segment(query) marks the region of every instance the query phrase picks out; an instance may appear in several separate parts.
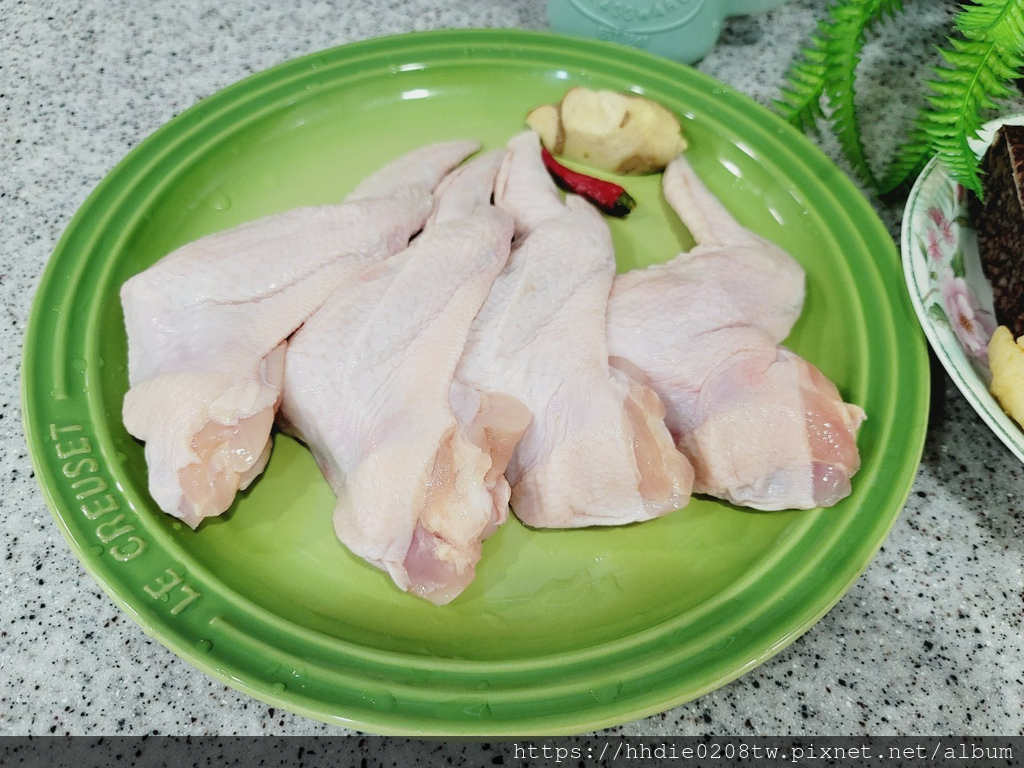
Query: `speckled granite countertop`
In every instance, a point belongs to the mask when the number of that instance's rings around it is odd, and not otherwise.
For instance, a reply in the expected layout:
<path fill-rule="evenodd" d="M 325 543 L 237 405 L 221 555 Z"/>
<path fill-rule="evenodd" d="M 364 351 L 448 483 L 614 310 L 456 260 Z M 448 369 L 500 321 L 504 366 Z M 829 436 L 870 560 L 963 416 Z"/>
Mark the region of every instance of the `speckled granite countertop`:
<path fill-rule="evenodd" d="M 0 734 L 336 734 L 345 732 L 265 705 L 205 676 L 149 638 L 107 597 L 77 562 L 53 522 L 32 473 L 20 421 L 19 365 L 22 337 L 37 282 L 58 238 L 90 191 L 128 151 L 174 115 L 226 85 L 295 56 L 372 36 L 416 30 L 476 26 L 545 29 L 544 0 L 358 2 L 303 0 L 293 3 L 187 0 L 168 5 L 126 0 L 0 1 L 0 429 Z M 931 422 L 923 462 L 907 506 L 878 556 L 839 604 L 797 642 L 737 681 L 674 710 L 613 730 L 625 734 L 1024 734 L 1024 651 L 1022 637 L 1024 538 L 1023 467 L 990 433 L 939 368 L 934 370 Z M 730 20 L 719 44 L 698 68 L 769 104 L 791 57 L 822 13 L 818 0 L 795 0 L 773 12 Z M 884 28 L 869 48 L 860 100 L 873 119 L 868 140 L 879 149 L 888 148 L 901 103 L 949 22 L 950 3 L 907 1 L 919 21 Z M 895 236 L 901 211 L 872 200 Z M 837 149 L 826 139 L 817 139 L 833 159 Z"/>

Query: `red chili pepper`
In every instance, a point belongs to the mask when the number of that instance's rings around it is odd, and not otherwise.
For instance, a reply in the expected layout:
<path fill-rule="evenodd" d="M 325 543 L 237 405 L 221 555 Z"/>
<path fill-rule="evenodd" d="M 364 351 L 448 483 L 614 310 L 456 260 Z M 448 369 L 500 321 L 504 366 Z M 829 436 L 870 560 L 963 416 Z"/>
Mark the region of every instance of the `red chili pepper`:
<path fill-rule="evenodd" d="M 546 147 L 541 147 L 543 163 L 555 180 L 562 188 L 579 195 L 594 203 L 600 210 L 612 216 L 625 217 L 636 205 L 635 200 L 620 186 L 614 183 L 570 170 L 556 161 Z"/>

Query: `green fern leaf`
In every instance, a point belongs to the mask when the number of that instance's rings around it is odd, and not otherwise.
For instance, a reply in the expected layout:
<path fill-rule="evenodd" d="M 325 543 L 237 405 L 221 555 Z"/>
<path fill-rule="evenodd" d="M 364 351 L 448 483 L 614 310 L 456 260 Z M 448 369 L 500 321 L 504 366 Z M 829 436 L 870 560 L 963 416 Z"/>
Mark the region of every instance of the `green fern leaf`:
<path fill-rule="evenodd" d="M 1005 48 L 1012 48 L 1018 45 L 1024 28 L 1024 9 L 1017 3 L 1000 0 L 976 0 L 973 6 L 958 15 L 954 24 L 955 28 L 968 39 L 991 39 Z"/>
<path fill-rule="evenodd" d="M 891 162 L 884 177 L 879 183 L 879 188 L 883 195 L 897 197 L 909 192 L 909 186 L 919 175 L 930 160 L 931 150 L 927 132 L 919 125 L 915 123 L 908 135 L 898 149 L 894 158 Z"/>
<path fill-rule="evenodd" d="M 868 30 L 882 16 L 883 0 L 849 0 L 831 7 L 829 35 L 824 48 L 826 75 L 825 96 L 831 109 L 830 122 L 844 156 L 858 175 L 869 184 L 877 187 L 877 182 L 868 160 L 861 134 L 856 104 L 855 77 Z M 884 7 L 885 12 L 892 11 L 895 3 L 887 2 Z"/>
<path fill-rule="evenodd" d="M 867 34 L 874 25 L 885 18 L 893 18 L 903 11 L 903 0 L 836 0 L 829 9 L 827 18 L 821 22 L 801 56 L 791 67 L 781 89 L 781 99 L 775 101 L 776 110 L 784 119 L 805 132 L 817 130 L 818 124 L 826 118 L 822 104 L 823 100 L 829 107 L 828 121 L 837 137 L 842 151 L 856 173 L 870 183 L 876 183 L 861 139 L 860 126 L 856 106 L 856 92 L 852 85 Z"/>
<path fill-rule="evenodd" d="M 902 0 L 881 0 L 880 7 L 880 16 L 888 17 L 890 19 L 895 19 L 903 10 L 903 4 Z"/>
<path fill-rule="evenodd" d="M 805 133 L 817 129 L 818 121 L 824 118 L 821 106 L 821 101 L 825 86 L 824 47 L 823 38 L 812 35 L 809 47 L 804 48 L 801 53 L 802 57 L 796 60 L 791 66 L 784 79 L 785 84 L 781 90 L 781 99 L 774 101 L 776 112 L 785 120 Z"/>
<path fill-rule="evenodd" d="M 784 119 L 803 131 L 816 130 L 818 122 L 825 117 L 821 106 L 829 76 L 826 49 L 828 40 L 835 48 L 835 40 L 843 41 L 850 30 L 843 0 L 838 0 L 831 9 L 829 17 L 818 24 L 816 32 L 811 35 L 808 46 L 803 48 L 800 55 L 791 65 L 784 78 L 781 94 L 782 98 L 774 101 L 777 113 Z M 894 15 L 902 8 L 902 0 L 868 0 L 876 10 L 868 24 L 882 14 Z M 859 3 L 866 0 L 854 0 Z"/>
<path fill-rule="evenodd" d="M 892 190 L 904 186 L 920 169 L 922 159 L 934 154 L 944 163 L 953 179 L 981 196 L 983 190 L 976 157 L 967 142 L 977 134 L 987 112 L 998 108 L 1000 100 L 1016 95 L 1011 83 L 1019 78 L 1024 62 L 1024 0 L 975 0 L 974 4 L 963 5 L 954 21 L 954 29 L 963 37 L 951 37 L 948 46 L 940 51 L 945 65 L 935 68 L 933 78 L 927 81 L 928 97 L 916 119 L 910 136 L 899 148 L 881 185 L 883 190 Z"/>

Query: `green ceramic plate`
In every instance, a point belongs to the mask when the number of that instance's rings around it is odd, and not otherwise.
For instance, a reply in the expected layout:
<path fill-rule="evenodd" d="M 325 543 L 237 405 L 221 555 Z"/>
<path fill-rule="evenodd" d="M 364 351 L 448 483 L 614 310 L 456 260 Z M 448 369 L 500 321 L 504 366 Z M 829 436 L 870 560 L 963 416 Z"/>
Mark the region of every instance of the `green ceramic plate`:
<path fill-rule="evenodd" d="M 297 60 L 245 80 L 193 107 L 147 139 L 103 181 L 70 224 L 43 277 L 27 331 L 23 386 L 25 426 L 40 482 L 69 545 L 113 598 L 151 635 L 198 668 L 266 702 L 326 721 L 377 733 L 490 735 L 580 732 L 637 719 L 699 696 L 755 667 L 808 629 L 843 595 L 879 547 L 906 499 L 920 457 L 926 425 L 927 371 L 924 340 L 905 293 L 893 242 L 868 205 L 840 171 L 802 137 L 745 97 L 681 65 L 602 43 L 515 31 L 458 31 L 371 40 Z M 807 308 L 788 343 L 822 368 L 870 416 L 859 436 L 864 463 L 851 497 L 831 510 L 767 515 L 696 498 L 686 510 L 652 522 L 619 529 L 533 532 L 512 521 L 487 542 L 476 582 L 454 603 L 441 609 L 397 591 L 385 575 L 355 559 L 336 541 L 331 525 L 332 494 L 303 446 L 278 436 L 267 472 L 225 515 L 194 532 L 158 511 L 147 495 L 143 451 L 121 425 L 127 347 L 117 292 L 121 283 L 177 246 L 209 232 L 288 207 L 338 200 L 365 175 L 402 152 L 430 141 L 472 136 L 495 148 L 522 128 L 525 112 L 576 84 L 642 91 L 682 116 L 694 166 L 744 223 L 784 245 L 805 265 L 809 278 Z M 640 208 L 612 226 L 623 269 L 670 258 L 689 238 L 661 200 L 657 177 L 627 182 Z"/>

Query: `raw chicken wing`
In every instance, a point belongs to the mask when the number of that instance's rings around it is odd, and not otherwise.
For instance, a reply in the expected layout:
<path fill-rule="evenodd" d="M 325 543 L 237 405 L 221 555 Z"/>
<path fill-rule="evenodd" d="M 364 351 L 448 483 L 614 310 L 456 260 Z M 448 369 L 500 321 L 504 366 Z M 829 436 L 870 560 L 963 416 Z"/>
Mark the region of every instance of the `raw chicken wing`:
<path fill-rule="evenodd" d="M 681 451 L 689 457 L 695 470 L 694 491 L 720 497 L 738 505 L 767 510 L 829 506 L 851 493 L 850 478 L 861 465 L 854 435 L 865 414 L 859 407 L 844 403 L 835 386 L 814 366 L 778 344 L 787 336 L 801 309 L 804 289 L 803 271 L 789 255 L 775 245 L 740 226 L 698 178 L 682 156 L 671 163 L 664 174 L 665 197 L 689 229 L 698 245 L 668 262 L 617 276 L 607 311 L 610 354 L 624 357 L 641 369 L 667 408 L 666 421 Z"/>
<path fill-rule="evenodd" d="M 619 524 L 650 519 L 687 504 L 693 471 L 676 448 L 663 422 L 665 409 L 634 367 L 623 361 L 610 367 L 605 327 L 605 312 L 615 267 L 609 229 L 595 208 L 574 194 L 563 201 L 542 163 L 538 135 L 528 131 L 514 138 L 496 184 L 495 203 L 511 213 L 516 223 L 516 240 L 509 262 L 476 319 L 458 373 L 459 379 L 480 390 L 505 392 L 528 406 L 534 418 L 513 454 L 506 475 L 512 487 L 512 509 L 528 526 L 560 528 Z"/>
<path fill-rule="evenodd" d="M 325 305 L 296 333 L 290 345 L 286 366 L 287 384 L 279 417 L 282 428 L 307 442 L 338 497 L 333 519 L 338 537 L 352 552 L 388 572 L 399 587 L 438 604 L 450 602 L 473 580 L 485 538 L 507 519 L 509 487 L 502 472 L 530 417 L 524 406 L 505 395 L 478 390 L 452 380 L 470 325 L 508 257 L 513 232 L 511 219 L 489 203 L 501 153 L 490 153 L 462 167 L 444 182 L 432 216 L 421 234 L 406 249 L 335 292 Z"/>
<path fill-rule="evenodd" d="M 366 268 L 405 248 L 431 212 L 433 189 L 449 171 L 477 149 L 477 143 L 461 141 L 421 148 L 392 163 L 367 180 L 343 204 L 301 208 L 260 219 L 185 245 L 126 282 L 121 292 L 128 339 L 129 388 L 122 413 L 127 431 L 145 442 L 150 493 L 161 509 L 195 527 L 207 516 L 220 514 L 263 469 L 269 456 L 271 427 L 281 394 L 287 338 L 340 286 Z"/>

